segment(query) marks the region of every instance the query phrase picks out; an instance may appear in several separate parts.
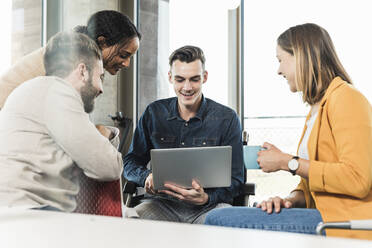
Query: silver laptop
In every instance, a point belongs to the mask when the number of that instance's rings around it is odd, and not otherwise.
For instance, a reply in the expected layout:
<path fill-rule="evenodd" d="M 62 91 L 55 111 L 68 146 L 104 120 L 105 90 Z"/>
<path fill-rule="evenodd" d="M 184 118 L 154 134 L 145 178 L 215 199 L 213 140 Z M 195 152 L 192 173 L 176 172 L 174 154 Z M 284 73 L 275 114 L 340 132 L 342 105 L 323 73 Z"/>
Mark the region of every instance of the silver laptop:
<path fill-rule="evenodd" d="M 203 188 L 228 187 L 231 185 L 232 146 L 216 146 L 214 147 L 202 147 L 182 148 L 160 149 L 151 149 L 151 162 L 153 177 L 153 181 L 155 190 L 164 189 L 164 183 L 171 183 L 186 188 L 192 188 L 192 179 L 198 180 L 201 184 Z"/>

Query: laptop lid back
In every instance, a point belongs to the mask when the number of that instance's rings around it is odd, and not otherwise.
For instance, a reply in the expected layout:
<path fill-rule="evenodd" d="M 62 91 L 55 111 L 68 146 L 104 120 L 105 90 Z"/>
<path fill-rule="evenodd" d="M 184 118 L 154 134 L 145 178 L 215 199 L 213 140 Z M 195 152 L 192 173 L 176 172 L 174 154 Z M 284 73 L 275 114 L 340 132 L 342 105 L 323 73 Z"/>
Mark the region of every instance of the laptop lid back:
<path fill-rule="evenodd" d="M 201 184 L 203 188 L 228 187 L 231 185 L 231 172 L 232 150 L 231 146 L 217 146 L 213 147 L 202 147 L 182 148 L 160 149 L 151 149 L 151 162 L 153 177 L 154 187 L 156 190 L 163 189 L 164 183 L 171 183 L 186 188 L 191 188 L 192 179 L 198 180 Z"/>

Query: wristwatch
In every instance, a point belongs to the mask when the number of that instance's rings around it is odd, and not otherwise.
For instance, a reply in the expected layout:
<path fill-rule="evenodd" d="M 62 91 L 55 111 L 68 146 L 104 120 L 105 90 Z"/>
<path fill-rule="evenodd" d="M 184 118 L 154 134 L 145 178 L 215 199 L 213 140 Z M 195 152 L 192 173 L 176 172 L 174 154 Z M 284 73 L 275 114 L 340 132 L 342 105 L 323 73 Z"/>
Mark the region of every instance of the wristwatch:
<path fill-rule="evenodd" d="M 297 156 L 293 156 L 291 160 L 288 162 L 288 166 L 289 170 L 292 174 L 292 175 L 296 175 L 296 172 L 299 166 L 299 162 L 298 161 L 299 157 Z"/>

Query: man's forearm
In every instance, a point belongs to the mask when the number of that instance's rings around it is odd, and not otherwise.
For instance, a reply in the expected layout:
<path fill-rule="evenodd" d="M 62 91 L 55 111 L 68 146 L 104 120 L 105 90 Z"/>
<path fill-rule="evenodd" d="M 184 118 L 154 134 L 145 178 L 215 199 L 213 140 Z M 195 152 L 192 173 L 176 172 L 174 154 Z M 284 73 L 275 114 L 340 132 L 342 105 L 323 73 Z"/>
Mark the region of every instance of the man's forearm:
<path fill-rule="evenodd" d="M 144 183 L 147 177 L 147 176 L 152 172 L 146 168 L 146 166 L 139 165 L 134 162 L 126 157 L 125 156 L 124 163 L 124 169 L 123 174 L 126 179 L 135 183 L 141 186 L 144 186 Z"/>
<path fill-rule="evenodd" d="M 109 139 L 110 143 L 117 149 L 119 148 L 120 141 L 119 134 L 120 132 L 118 128 L 109 126 L 97 125 L 96 126 L 97 130 L 105 137 Z"/>

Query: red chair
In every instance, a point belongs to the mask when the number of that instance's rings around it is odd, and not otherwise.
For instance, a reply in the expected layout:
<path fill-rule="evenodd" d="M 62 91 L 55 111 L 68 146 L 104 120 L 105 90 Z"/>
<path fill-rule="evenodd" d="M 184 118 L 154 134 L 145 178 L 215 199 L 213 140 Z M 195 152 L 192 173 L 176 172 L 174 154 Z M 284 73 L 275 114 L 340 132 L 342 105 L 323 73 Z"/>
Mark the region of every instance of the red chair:
<path fill-rule="evenodd" d="M 76 197 L 77 207 L 74 212 L 79 213 L 99 215 L 123 217 L 122 201 L 123 203 L 121 188 L 122 190 L 121 180 L 117 180 L 109 182 L 104 182 L 95 180 L 88 177 L 82 172 L 79 177 L 80 185 L 80 191 Z M 128 136 L 128 134 L 132 124 L 132 119 L 126 118 L 122 112 L 116 112 L 116 116 L 110 116 L 113 121 L 117 123 L 122 130 L 122 133 L 118 150 L 122 153 L 123 146 Z"/>
<path fill-rule="evenodd" d="M 110 216 L 122 217 L 122 204 L 121 183 L 119 179 L 114 181 L 108 182 L 104 182 L 95 180 L 88 177 L 82 172 L 79 177 L 80 183 L 80 191 L 76 197 L 77 207 L 74 212 L 79 213 L 99 215 Z"/>

